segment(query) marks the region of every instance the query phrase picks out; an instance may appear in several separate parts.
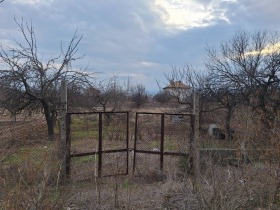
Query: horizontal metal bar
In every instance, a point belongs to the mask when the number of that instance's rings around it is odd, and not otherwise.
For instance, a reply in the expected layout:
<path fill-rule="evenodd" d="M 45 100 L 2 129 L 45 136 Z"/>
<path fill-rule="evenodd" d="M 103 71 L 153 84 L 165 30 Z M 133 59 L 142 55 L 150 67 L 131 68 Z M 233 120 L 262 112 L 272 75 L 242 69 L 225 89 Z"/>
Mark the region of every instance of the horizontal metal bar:
<path fill-rule="evenodd" d="M 72 154 L 70 155 L 71 159 L 73 157 L 80 157 L 94 155 L 98 155 L 98 152 L 90 152 L 86 153 L 82 153 Z"/>
<path fill-rule="evenodd" d="M 200 151 L 238 151 L 241 149 L 234 149 L 220 148 L 208 148 L 210 149 L 204 148 L 206 149 L 200 149 Z"/>
<path fill-rule="evenodd" d="M 106 175 L 105 175 L 100 176 L 104 178 L 108 177 L 119 176 L 123 176 L 128 175 L 128 172 L 124 172 L 126 173 L 118 173 L 120 174 L 116 173 L 118 174 Z"/>
<path fill-rule="evenodd" d="M 140 150 L 136 150 L 133 152 L 138 153 L 152 154 L 156 154 L 160 155 L 161 154 L 160 151 L 156 151 Z M 163 155 L 168 155 L 181 156 L 185 156 L 189 155 L 187 153 L 175 152 L 163 152 Z"/>
<path fill-rule="evenodd" d="M 200 149 L 200 151 L 263 151 L 263 152 L 267 151 L 265 152 L 270 151 L 279 152 L 280 150 L 276 149 L 231 149 L 223 148 L 225 149 L 221 148 L 222 149 L 216 148 L 210 148 L 208 149 Z"/>
<path fill-rule="evenodd" d="M 100 153 L 98 152 L 89 152 L 87 153 L 82 153 L 72 154 L 70 155 L 71 159 L 73 157 L 81 157 L 85 156 L 96 155 Z M 127 149 L 120 149 L 116 150 L 107 150 L 101 152 L 103 153 L 112 153 L 123 152 L 127 152 Z"/>
<path fill-rule="evenodd" d="M 180 114 L 176 113 L 178 114 L 172 113 L 165 113 L 153 112 L 155 113 L 151 112 L 138 112 L 136 113 L 142 115 L 140 114 L 145 114 L 149 115 L 147 114 L 158 115 L 163 115 L 161 114 L 173 116 L 178 115 L 188 116 L 192 116 L 195 114 L 191 113 L 178 113 Z"/>
<path fill-rule="evenodd" d="M 176 156 L 187 156 L 190 154 L 178 152 L 165 152 L 162 154 L 166 155 L 170 155 L 173 156 L 171 155 Z"/>
<path fill-rule="evenodd" d="M 117 150 L 106 150 L 101 152 L 104 153 L 113 153 L 122 152 L 126 152 L 129 150 L 125 149 L 119 149 Z"/>
<path fill-rule="evenodd" d="M 97 114 L 101 113 L 108 114 L 126 114 L 130 112 L 125 111 L 121 111 L 119 112 L 68 112 L 68 114 L 75 115 L 79 115 L 79 114 L 83 115 L 92 114 Z"/>
<path fill-rule="evenodd" d="M 143 153 L 152 154 L 156 154 L 160 155 L 160 151 L 154 151 L 140 150 L 134 150 L 135 153 Z"/>

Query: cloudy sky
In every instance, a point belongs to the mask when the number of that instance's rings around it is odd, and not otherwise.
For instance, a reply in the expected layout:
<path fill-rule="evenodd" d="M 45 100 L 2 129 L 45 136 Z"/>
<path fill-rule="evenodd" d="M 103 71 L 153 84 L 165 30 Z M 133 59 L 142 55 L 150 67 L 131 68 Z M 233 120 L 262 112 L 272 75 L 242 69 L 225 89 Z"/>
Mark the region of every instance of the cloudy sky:
<path fill-rule="evenodd" d="M 75 67 L 82 67 L 89 66 L 93 72 L 99 72 L 99 77 L 104 78 L 116 75 L 124 80 L 128 78 L 136 83 L 142 83 L 152 92 L 159 90 L 155 80 L 164 81 L 164 75 L 170 71 L 172 66 L 182 66 L 186 64 L 190 64 L 203 71 L 204 65 L 206 44 L 218 47 L 222 40 L 226 41 L 239 29 L 251 32 L 258 30 L 265 30 L 272 31 L 280 29 L 280 0 L 274 0 L 140 0 L 5 0 L 0 6 L 0 44 L 4 46 L 14 45 L 13 40 L 21 40 L 22 38 L 14 21 L 14 17 L 19 20 L 23 18 L 26 22 L 32 22 L 35 28 L 38 45 L 42 58 L 46 58 L 59 54 L 61 40 L 66 46 L 76 30 L 83 38 L 79 47 L 79 54 L 85 55 L 84 59 L 76 62 Z"/>

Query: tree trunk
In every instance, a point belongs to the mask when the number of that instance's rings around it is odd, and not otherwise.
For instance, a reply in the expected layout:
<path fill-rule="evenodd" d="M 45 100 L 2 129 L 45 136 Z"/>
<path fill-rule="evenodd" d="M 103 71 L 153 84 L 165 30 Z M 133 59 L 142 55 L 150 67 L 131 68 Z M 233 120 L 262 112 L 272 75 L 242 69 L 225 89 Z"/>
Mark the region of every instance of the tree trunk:
<path fill-rule="evenodd" d="M 231 126 L 232 110 L 233 109 L 229 108 L 227 109 L 226 118 L 226 131 L 227 139 L 230 141 L 232 141 L 232 135 Z"/>
<path fill-rule="evenodd" d="M 54 139 L 54 121 L 52 116 L 51 116 L 49 117 L 47 118 L 49 119 L 46 118 L 47 123 L 48 133 L 49 140 L 53 141 Z"/>
<path fill-rule="evenodd" d="M 46 122 L 47 122 L 48 136 L 50 141 L 53 141 L 54 139 L 54 118 L 53 114 L 50 110 L 50 108 L 47 102 L 42 102 L 43 104 L 44 113 Z"/>

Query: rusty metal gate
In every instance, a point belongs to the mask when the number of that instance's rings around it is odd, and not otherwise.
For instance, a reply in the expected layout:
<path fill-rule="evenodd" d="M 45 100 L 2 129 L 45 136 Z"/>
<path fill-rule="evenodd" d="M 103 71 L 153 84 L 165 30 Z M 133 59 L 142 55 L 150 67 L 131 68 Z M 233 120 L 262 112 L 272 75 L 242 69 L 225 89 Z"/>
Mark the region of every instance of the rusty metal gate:
<path fill-rule="evenodd" d="M 177 114 L 137 112 L 134 120 L 129 120 L 130 112 L 86 112 L 82 113 L 67 113 L 67 146 L 68 150 L 66 160 L 66 170 L 67 176 L 73 180 L 78 180 L 91 179 L 99 176 L 125 175 L 129 173 L 130 164 L 134 175 L 148 174 L 156 170 L 174 170 L 178 165 L 178 157 L 186 156 L 189 149 L 190 140 L 193 136 L 193 114 Z M 130 124 L 135 124 L 134 131 L 130 132 Z M 129 149 L 129 139 L 134 141 Z M 132 160 L 129 160 L 129 153 L 134 155 L 130 156 Z"/>
<path fill-rule="evenodd" d="M 193 138 L 193 114 L 177 114 L 155 113 L 136 112 L 135 132 L 133 174 L 140 175 L 150 174 L 157 170 L 173 171 L 178 169 L 178 165 L 179 157 L 186 156 L 190 146 L 190 139 Z"/>
<path fill-rule="evenodd" d="M 67 142 L 68 154 L 66 160 L 66 172 L 69 178 L 71 174 L 71 179 L 77 180 L 90 179 L 99 176 L 122 175 L 128 174 L 128 156 L 129 148 L 128 150 L 129 141 L 128 137 L 129 133 L 129 112 L 88 112 L 86 113 L 67 113 Z"/>

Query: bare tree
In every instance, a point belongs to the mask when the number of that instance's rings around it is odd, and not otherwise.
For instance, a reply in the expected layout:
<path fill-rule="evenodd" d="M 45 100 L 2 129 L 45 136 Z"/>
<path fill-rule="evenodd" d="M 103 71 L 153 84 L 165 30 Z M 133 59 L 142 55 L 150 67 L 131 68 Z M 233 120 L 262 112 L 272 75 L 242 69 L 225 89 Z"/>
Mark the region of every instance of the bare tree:
<path fill-rule="evenodd" d="M 120 110 L 123 105 L 125 100 L 126 100 L 126 95 L 124 90 L 122 86 L 119 84 L 118 79 L 115 75 L 113 77 L 106 80 L 102 81 L 99 83 L 99 87 L 100 93 L 95 96 L 96 98 L 97 103 L 102 107 L 102 111 L 107 112 L 105 111 L 109 111 L 112 112 L 116 110 Z"/>
<path fill-rule="evenodd" d="M 231 123 L 233 116 L 234 111 L 241 102 L 241 98 L 238 92 L 235 88 L 223 83 L 216 78 L 215 75 L 210 74 L 207 78 L 207 82 L 205 86 L 204 92 L 207 92 L 207 96 L 208 106 L 212 108 L 210 110 L 208 107 L 208 111 L 212 111 L 220 109 L 222 109 L 226 110 L 225 121 L 225 125 L 227 137 L 228 140 L 232 140 L 232 134 Z"/>
<path fill-rule="evenodd" d="M 180 67 L 172 66 L 172 70 L 170 74 L 166 74 L 165 76 L 167 80 L 170 84 L 175 81 L 179 81 L 183 83 L 185 85 L 191 89 L 187 90 L 180 90 L 174 91 L 172 92 L 172 96 L 176 98 L 177 103 L 184 105 L 185 105 L 186 109 L 192 108 L 193 104 L 192 99 L 192 97 L 187 97 L 192 95 L 195 91 L 200 92 L 200 94 L 201 100 L 204 96 L 203 91 L 204 91 L 205 81 L 205 76 L 202 72 L 190 65 L 185 65 L 187 66 Z M 184 95 L 184 97 L 181 96 Z M 203 102 L 203 100 L 200 101 Z M 201 103 L 200 106 L 202 105 Z"/>
<path fill-rule="evenodd" d="M 280 37 L 278 33 L 269 34 L 266 32 L 257 32 L 253 34 L 243 31 L 238 31 L 230 41 L 221 44 L 219 52 L 214 48 L 207 47 L 208 59 L 206 63 L 207 68 L 221 84 L 235 89 L 242 98 L 243 102 L 249 105 L 253 111 L 261 116 L 264 125 L 269 127 L 273 122 L 280 104 L 279 90 L 280 80 L 280 50 L 279 45 Z"/>
<path fill-rule="evenodd" d="M 22 103 L 22 94 L 16 90 L 16 88 L 4 86 L 5 85 L 1 84 L 1 88 L 2 92 L 1 94 L 0 105 L 2 109 L 3 107 L 3 111 L 4 113 L 7 109 L 8 111 L 14 119 L 15 122 L 16 120 L 16 115 L 21 111 L 19 110 Z"/>
<path fill-rule="evenodd" d="M 176 103 L 180 105 L 179 112 L 183 111 L 186 112 L 193 112 L 193 95 L 196 91 L 199 95 L 199 121 L 203 122 L 204 112 L 210 112 L 217 108 L 212 106 L 211 105 L 209 95 L 209 91 L 206 90 L 207 78 L 208 80 L 206 73 L 198 69 L 197 69 L 190 65 L 185 66 L 181 67 L 172 66 L 172 70 L 169 75 L 164 75 L 169 83 L 173 81 L 180 81 L 188 87 L 188 90 L 176 91 L 172 92 L 171 96 L 176 99 Z M 200 126 L 203 124 L 200 122 Z"/>
<path fill-rule="evenodd" d="M 140 84 L 139 84 L 134 87 L 132 87 L 131 91 L 132 95 L 131 93 L 131 98 L 132 102 L 134 102 L 137 108 L 137 109 L 148 101 L 148 94 L 146 90 L 145 86 L 144 86 Z"/>
<path fill-rule="evenodd" d="M 96 103 L 93 103 L 96 101 L 95 97 L 96 96 L 92 94 L 91 90 L 95 88 L 93 86 L 89 84 L 85 87 L 84 88 L 84 84 L 70 83 L 72 84 L 68 84 L 67 91 L 68 98 L 67 96 L 67 98 L 68 110 L 71 112 L 86 111 L 84 110 L 91 111 L 96 111 Z"/>
<path fill-rule="evenodd" d="M 233 114 L 234 111 L 240 101 L 233 87 L 230 87 L 226 84 L 218 80 L 215 74 L 211 73 L 203 73 L 197 69 L 188 65 L 183 67 L 172 67 L 172 72 L 168 75 L 166 77 L 168 81 L 182 81 L 191 88 L 192 93 L 195 91 L 199 92 L 200 98 L 199 106 L 200 112 L 200 120 L 202 123 L 204 114 L 202 113 L 212 112 L 216 110 L 222 109 L 226 110 L 225 123 L 227 138 L 230 140 L 232 136 L 231 133 L 232 130 L 230 125 Z M 175 96 L 177 100 L 177 103 L 185 105 L 187 110 L 193 106 L 192 97 L 185 97 L 185 101 L 180 99 L 182 94 L 181 92 L 177 92 L 178 96 L 175 91 Z"/>
<path fill-rule="evenodd" d="M 171 97 L 170 93 L 169 93 L 165 91 L 160 90 L 160 91 L 153 96 L 153 98 L 155 101 L 160 103 L 161 104 L 165 104 L 171 101 Z"/>
<path fill-rule="evenodd" d="M 72 70 L 72 62 L 83 57 L 77 56 L 78 46 L 83 36 L 78 36 L 76 31 L 65 51 L 61 45 L 61 53 L 56 57 L 51 58 L 45 61 L 39 58 L 34 28 L 32 24 L 27 24 L 22 21 L 18 22 L 15 20 L 24 39 L 25 43 L 16 42 L 16 47 L 11 47 L 5 48 L 1 45 L 0 52 L 0 58 L 5 64 L 4 69 L 0 70 L 0 84 L 6 88 L 6 90 L 12 91 L 16 94 L 7 94 L 3 101 L 15 101 L 17 103 L 17 112 L 24 110 L 33 111 L 42 109 L 48 126 L 48 134 L 51 141 L 54 137 L 54 127 L 59 106 L 59 89 L 61 80 L 65 79 L 70 85 L 74 83 L 83 86 L 90 83 L 90 75 L 81 70 Z"/>

